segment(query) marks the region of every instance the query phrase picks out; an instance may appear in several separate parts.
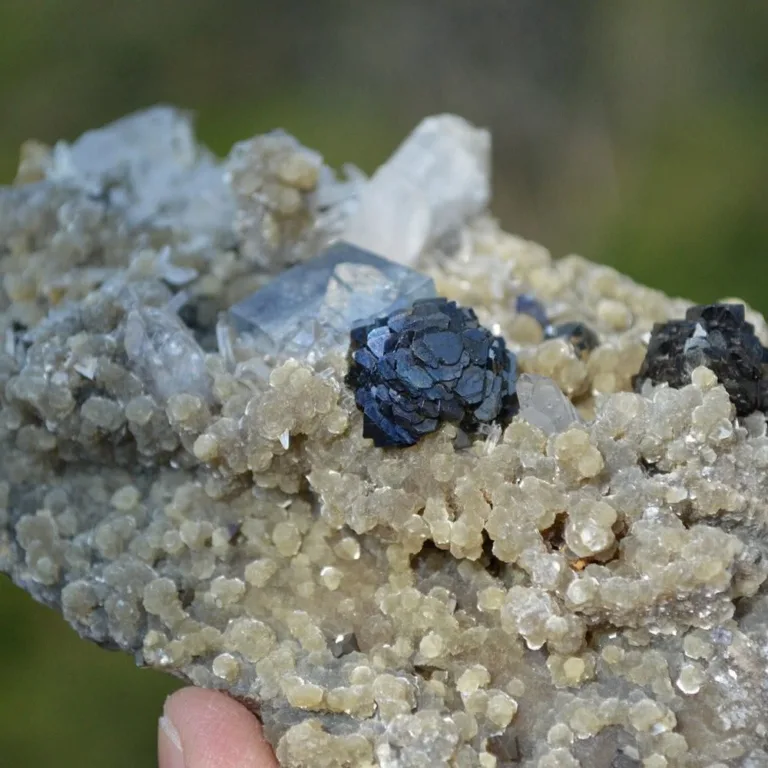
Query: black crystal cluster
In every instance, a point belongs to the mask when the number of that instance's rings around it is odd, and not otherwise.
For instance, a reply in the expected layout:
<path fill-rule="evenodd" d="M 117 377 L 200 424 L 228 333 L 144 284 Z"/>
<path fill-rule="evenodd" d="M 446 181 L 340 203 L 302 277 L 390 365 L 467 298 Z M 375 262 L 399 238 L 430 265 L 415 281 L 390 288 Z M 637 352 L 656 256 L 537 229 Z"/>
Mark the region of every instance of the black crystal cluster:
<path fill-rule="evenodd" d="M 454 422 L 467 432 L 476 431 L 481 424 L 508 421 L 516 410 L 516 357 L 507 349 L 503 339 L 493 335 L 480 325 L 473 310 L 443 298 L 417 300 L 411 307 L 352 330 L 349 365 L 346 382 L 354 391 L 357 406 L 364 414 L 364 436 L 372 439 L 377 447 L 409 446 L 436 429 L 441 421 Z"/>
<path fill-rule="evenodd" d="M 755 334 L 753 325 L 745 320 L 745 307 L 739 304 L 713 304 L 690 307 L 683 320 L 673 320 L 653 327 L 646 355 L 633 384 L 638 392 L 647 380 L 655 384 L 664 383 L 676 388 L 689 384 L 692 371 L 700 365 L 711 369 L 728 393 L 738 415 L 747 415 L 757 410 L 767 411 L 768 407 L 768 353 Z"/>
<path fill-rule="evenodd" d="M 516 299 L 516 313 L 525 314 L 534 318 L 542 327 L 545 339 L 563 338 L 570 343 L 579 357 L 584 358 L 600 344 L 599 339 L 596 333 L 583 322 L 567 322 L 560 324 L 552 324 L 547 315 L 545 308 L 539 300 L 529 294 L 520 294 Z"/>

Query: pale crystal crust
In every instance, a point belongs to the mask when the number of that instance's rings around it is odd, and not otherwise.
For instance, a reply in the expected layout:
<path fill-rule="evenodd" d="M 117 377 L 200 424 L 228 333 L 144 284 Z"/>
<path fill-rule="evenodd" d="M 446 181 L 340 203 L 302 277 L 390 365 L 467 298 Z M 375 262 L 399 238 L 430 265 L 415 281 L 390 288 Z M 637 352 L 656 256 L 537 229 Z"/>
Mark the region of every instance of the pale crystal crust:
<path fill-rule="evenodd" d="M 527 403 L 546 424 L 521 416 L 458 450 L 455 427 L 445 426 L 407 450 L 383 451 L 362 438 L 361 416 L 343 383 L 344 352 L 331 351 L 320 369 L 296 359 L 269 365 L 238 339 L 216 352 L 216 314 L 269 280 L 276 253 L 230 220 L 234 251 L 223 244 L 190 258 L 183 215 L 168 229 L 106 205 L 64 182 L 50 180 L 0 191 L 0 272 L 0 568 L 38 599 L 57 608 L 82 635 L 202 686 L 226 690 L 259 708 L 267 734 L 285 766 L 503 766 L 596 768 L 766 766 L 768 576 L 768 439 L 762 414 L 737 421 L 725 390 L 702 368 L 685 388 L 631 391 L 652 323 L 683 314 L 686 305 L 576 256 L 554 261 L 544 248 L 504 233 L 487 216 L 462 229 L 458 252 L 424 254 L 422 264 L 441 294 L 475 308 L 482 322 L 504 334 L 526 374 L 542 376 Z M 255 140 L 228 161 L 241 211 L 252 188 L 264 210 L 280 211 L 281 237 L 295 237 L 300 251 L 323 226 L 313 216 L 315 156 L 281 135 Z M 603 342 L 584 360 L 563 340 L 545 341 L 512 307 L 522 291 L 535 293 L 559 319 L 585 321 Z M 178 292 L 163 273 L 168 259 L 189 259 L 197 274 Z M 277 176 L 304 194 L 292 220 Z M 42 149 L 25 165 L 23 181 L 52 158 Z M 759 332 L 765 342 L 765 323 L 753 314 Z"/>

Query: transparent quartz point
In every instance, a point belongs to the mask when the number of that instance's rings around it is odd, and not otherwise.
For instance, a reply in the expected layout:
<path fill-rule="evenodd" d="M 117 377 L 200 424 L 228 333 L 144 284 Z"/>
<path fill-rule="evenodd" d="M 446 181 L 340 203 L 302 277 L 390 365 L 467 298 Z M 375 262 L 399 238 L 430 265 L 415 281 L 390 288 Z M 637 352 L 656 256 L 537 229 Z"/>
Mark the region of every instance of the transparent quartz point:
<path fill-rule="evenodd" d="M 424 119 L 362 188 L 358 210 L 349 221 L 344 236 L 344 240 L 404 264 L 413 264 L 426 245 L 449 232 L 459 229 L 467 219 L 485 210 L 490 198 L 490 134 L 455 115 L 439 115 Z"/>
<path fill-rule="evenodd" d="M 524 420 L 548 434 L 553 434 L 567 430 L 573 423 L 582 421 L 575 407 L 552 379 L 540 375 L 524 373 L 518 378 L 516 387 L 520 407 L 519 416 Z"/>

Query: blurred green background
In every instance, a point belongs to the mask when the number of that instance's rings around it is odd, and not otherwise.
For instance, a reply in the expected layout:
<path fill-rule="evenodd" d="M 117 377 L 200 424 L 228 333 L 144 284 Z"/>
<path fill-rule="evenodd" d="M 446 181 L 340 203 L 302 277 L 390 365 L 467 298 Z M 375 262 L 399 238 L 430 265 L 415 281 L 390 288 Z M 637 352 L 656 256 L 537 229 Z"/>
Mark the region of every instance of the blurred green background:
<path fill-rule="evenodd" d="M 32 137 L 48 142 L 69 138 L 141 107 L 164 101 L 196 110 L 201 138 L 222 155 L 237 140 L 281 125 L 335 164 L 350 160 L 370 172 L 425 114 L 451 110 L 491 129 L 494 137 L 495 211 L 507 228 L 545 244 L 558 256 L 574 251 L 612 265 L 653 286 L 700 301 L 738 295 L 760 310 L 768 309 L 764 261 L 768 253 L 768 3 L 708 0 L 586 0 L 576 3 L 541 0 L 357 0 L 284 0 L 279 3 L 235 0 L 0 0 L 0 183 L 13 179 L 20 142 Z M 56 766 L 153 766 L 156 719 L 173 682 L 158 673 L 136 670 L 129 658 L 101 650 L 77 639 L 60 619 L 0 579 L 0 767 Z"/>

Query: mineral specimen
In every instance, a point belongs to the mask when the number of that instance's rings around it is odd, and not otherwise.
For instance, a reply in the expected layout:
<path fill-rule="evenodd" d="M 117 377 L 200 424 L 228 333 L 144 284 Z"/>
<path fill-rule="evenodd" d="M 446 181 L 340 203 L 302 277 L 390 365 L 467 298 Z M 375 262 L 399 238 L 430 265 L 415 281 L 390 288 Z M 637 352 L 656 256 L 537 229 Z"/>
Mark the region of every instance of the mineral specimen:
<path fill-rule="evenodd" d="M 365 180 L 364 175 L 352 166 L 345 167 L 347 179 L 338 181 L 333 171 L 324 165 L 320 154 L 301 145 L 295 138 L 279 130 L 235 144 L 225 164 L 225 177 L 237 202 L 233 225 L 242 254 L 252 265 L 273 273 L 314 256 L 340 234 L 350 216 L 358 207 L 359 192 Z"/>
<path fill-rule="evenodd" d="M 168 107 L 158 107 L 127 117 L 104 129 L 88 132 L 70 146 L 63 142 L 57 143 L 48 159 L 44 155 L 44 177 L 57 184 L 74 186 L 123 209 L 127 224 L 141 226 L 151 222 L 154 227 L 172 226 L 184 237 L 220 237 L 229 233 L 235 209 L 234 200 L 214 157 L 198 146 L 188 115 Z"/>
<path fill-rule="evenodd" d="M 339 245 L 360 280 L 348 281 L 320 252 L 343 232 L 358 203 L 359 185 L 332 179 L 314 154 L 283 134 L 255 138 L 220 164 L 195 144 L 187 118 L 173 111 L 149 112 L 104 130 L 89 160 L 59 151 L 27 153 L 16 187 L 0 190 L 0 567 L 36 598 L 59 610 L 80 635 L 199 685 L 227 691 L 258 710 L 281 763 L 289 768 L 415 768 L 419 766 L 555 768 L 765 768 L 768 706 L 768 436 L 763 411 L 738 416 L 759 405 L 761 349 L 768 337 L 762 316 L 732 308 L 698 309 L 645 342 L 654 325 L 683 317 L 689 306 L 576 256 L 554 261 L 544 248 L 502 232 L 491 217 L 446 205 L 440 229 L 456 231 L 462 247 L 447 251 L 427 245 L 413 266 L 433 279 L 442 297 L 434 340 L 414 330 L 384 387 L 413 394 L 434 370 L 466 418 L 483 422 L 499 405 L 493 390 L 480 419 L 486 376 L 462 383 L 462 405 L 452 366 L 494 344 L 489 333 L 454 335 L 472 316 L 454 305 L 470 307 L 518 359 L 521 412 L 503 426 L 481 424 L 459 451 L 455 424 L 442 420 L 407 451 L 382 450 L 363 437 L 364 417 L 346 385 L 348 330 L 320 356 L 300 343 L 291 359 L 286 345 L 321 315 L 330 339 L 369 309 L 384 284 L 387 302 L 433 295 L 429 281 Z M 545 339 L 539 322 L 514 308 L 524 285 L 559 319 L 593 328 L 601 344 L 580 355 L 567 335 Z M 418 313 L 379 305 L 357 337 L 378 363 L 385 335 L 401 342 Z M 193 215 L 203 177 L 219 202 L 207 217 Z M 274 291 L 277 322 L 248 297 L 265 286 Z M 244 299 L 241 334 L 230 333 L 219 317 Z M 444 199 L 467 199 L 451 174 L 442 178 Z M 376 216 L 397 225 L 393 202 L 385 196 Z M 274 273 L 292 263 L 304 264 L 286 283 Z M 263 325 L 271 359 L 253 342 Z M 632 387 L 637 374 L 659 385 Z M 95 147 L 93 134 L 72 147 Z"/>
<path fill-rule="evenodd" d="M 436 430 L 441 421 L 454 421 L 466 432 L 474 432 L 482 424 L 498 420 L 505 423 L 511 418 L 517 403 L 515 395 L 516 359 L 506 348 L 505 342 L 480 326 L 473 309 L 463 308 L 443 298 L 419 300 L 409 308 L 353 329 L 349 372 L 345 381 L 355 391 L 355 402 L 363 414 L 363 433 L 379 447 L 412 445 L 423 436 Z"/>
<path fill-rule="evenodd" d="M 636 386 L 641 387 L 646 380 L 656 384 L 664 382 L 673 387 L 681 387 L 690 382 L 692 370 L 700 366 L 705 366 L 712 370 L 729 395 L 739 415 L 748 415 L 754 411 L 768 409 L 768 379 L 764 381 L 764 367 L 766 360 L 766 351 L 755 334 L 755 327 L 745 319 L 745 306 L 737 304 L 697 305 L 688 309 L 685 319 L 656 324 L 653 328 L 646 356 L 636 379 Z"/>
<path fill-rule="evenodd" d="M 257 292 L 232 307 L 230 315 L 236 328 L 255 337 L 260 351 L 265 354 L 287 353 L 304 358 L 338 344 L 346 346 L 351 328 L 356 324 L 409 307 L 416 300 L 434 296 L 434 284 L 431 278 L 341 241 L 320 255 L 283 273 Z"/>

